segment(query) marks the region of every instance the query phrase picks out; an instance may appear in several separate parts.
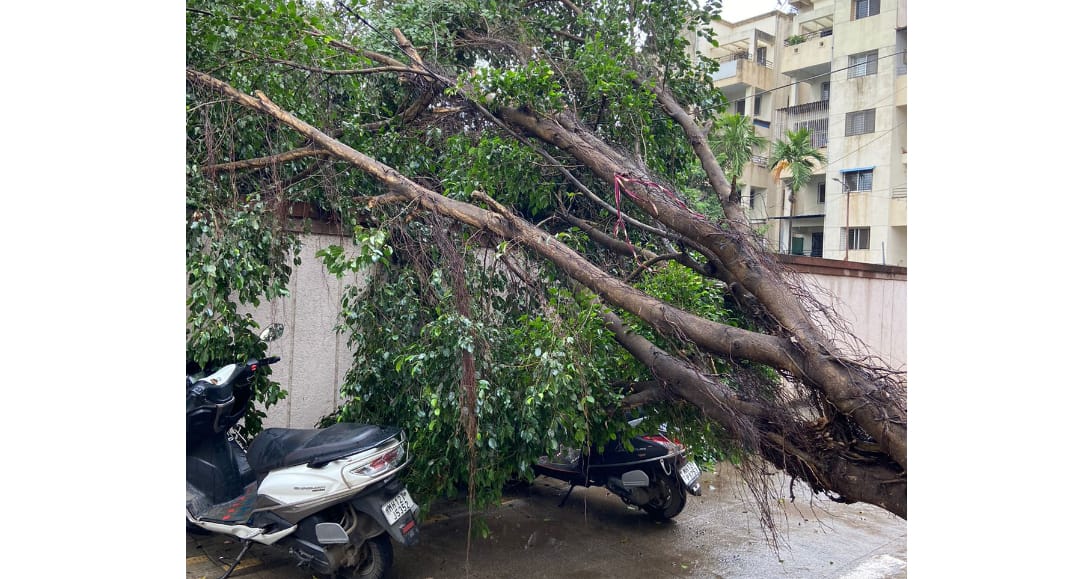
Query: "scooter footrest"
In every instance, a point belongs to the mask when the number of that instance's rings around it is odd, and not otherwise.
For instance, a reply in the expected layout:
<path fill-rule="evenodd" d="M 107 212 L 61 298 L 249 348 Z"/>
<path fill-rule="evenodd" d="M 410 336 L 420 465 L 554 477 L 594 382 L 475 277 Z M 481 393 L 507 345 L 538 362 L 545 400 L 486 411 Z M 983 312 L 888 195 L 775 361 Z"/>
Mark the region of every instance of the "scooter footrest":
<path fill-rule="evenodd" d="M 203 513 L 196 515 L 201 520 L 205 520 L 226 523 L 238 523 L 247 521 L 251 515 L 256 503 L 258 483 L 253 481 L 245 489 L 244 494 L 233 500 L 213 505 Z"/>
<path fill-rule="evenodd" d="M 209 499 L 202 493 L 197 490 L 191 483 L 187 483 L 187 509 L 196 519 L 213 506 Z"/>

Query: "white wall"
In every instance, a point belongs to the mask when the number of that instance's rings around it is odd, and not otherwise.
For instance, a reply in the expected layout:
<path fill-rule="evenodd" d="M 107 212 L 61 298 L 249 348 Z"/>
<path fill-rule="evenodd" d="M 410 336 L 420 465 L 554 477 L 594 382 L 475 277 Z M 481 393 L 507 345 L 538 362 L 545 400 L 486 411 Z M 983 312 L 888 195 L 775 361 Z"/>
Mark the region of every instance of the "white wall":
<path fill-rule="evenodd" d="M 286 331 L 282 338 L 270 344 L 269 354 L 281 356 L 282 360 L 273 366 L 273 377 L 290 393 L 286 399 L 267 411 L 266 427 L 312 428 L 320 418 L 332 412 L 341 401 L 339 389 L 351 364 L 351 353 L 346 343 L 346 337 L 335 332 L 344 285 L 362 282 L 363 275 L 352 274 L 341 280 L 326 272 L 315 252 L 332 244 L 343 246 L 347 252 L 352 250 L 350 239 L 329 235 L 303 234 L 302 265 L 295 269 L 290 284 L 291 296 L 260 305 L 253 314 L 261 326 L 274 322 L 285 323 Z M 839 300 L 834 306 L 850 323 L 858 336 L 896 368 L 906 365 L 906 275 L 873 275 L 871 266 L 823 260 L 811 260 L 807 263 L 831 263 L 834 267 L 813 269 L 818 273 L 802 273 L 813 286 L 827 291 Z M 858 275 L 845 274 L 846 268 L 858 268 Z M 819 291 L 819 299 L 828 294 Z"/>
<path fill-rule="evenodd" d="M 270 344 L 267 355 L 278 355 L 283 359 L 272 366 L 274 380 L 290 393 L 286 399 L 268 409 L 264 427 L 313 428 L 319 419 L 333 411 L 341 402 L 339 389 L 351 364 L 352 355 L 346 343 L 346 336 L 337 334 L 334 329 L 338 322 L 343 290 L 346 284 L 356 284 L 364 278 L 361 274 L 350 274 L 341 280 L 328 272 L 314 253 L 330 245 L 345 247 L 347 253 L 353 251 L 351 239 L 332 235 L 310 234 L 302 236 L 301 266 L 295 268 L 289 285 L 291 296 L 262 304 L 252 312 L 260 327 L 278 321 L 285 325 L 285 335 Z"/>
<path fill-rule="evenodd" d="M 906 293 L 906 280 L 859 277 L 849 277 L 815 274 L 803 274 L 812 282 L 811 288 L 818 287 L 827 290 L 828 294 L 818 292 L 818 299 L 832 304 L 837 313 L 850 324 L 854 334 L 867 344 L 873 353 L 881 357 L 892 367 L 902 370 L 906 365 L 906 326 L 907 316 Z M 836 299 L 825 297 L 830 294 Z"/>

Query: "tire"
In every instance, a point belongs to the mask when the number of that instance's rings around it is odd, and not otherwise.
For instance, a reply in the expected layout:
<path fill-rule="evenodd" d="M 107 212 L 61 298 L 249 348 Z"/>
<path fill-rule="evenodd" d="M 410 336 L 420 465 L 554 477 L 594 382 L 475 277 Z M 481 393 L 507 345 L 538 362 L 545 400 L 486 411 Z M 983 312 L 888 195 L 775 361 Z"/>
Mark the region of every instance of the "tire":
<path fill-rule="evenodd" d="M 685 487 L 675 474 L 671 476 L 660 476 L 654 484 L 652 490 L 654 497 L 650 502 L 643 506 L 645 510 L 653 520 L 662 522 L 672 519 L 683 511 L 687 501 L 687 495 Z"/>
<path fill-rule="evenodd" d="M 383 579 L 388 576 L 393 563 L 393 549 L 389 535 L 385 532 L 366 541 L 358 548 L 361 562 L 354 567 L 343 569 L 338 573 L 338 579 Z"/>

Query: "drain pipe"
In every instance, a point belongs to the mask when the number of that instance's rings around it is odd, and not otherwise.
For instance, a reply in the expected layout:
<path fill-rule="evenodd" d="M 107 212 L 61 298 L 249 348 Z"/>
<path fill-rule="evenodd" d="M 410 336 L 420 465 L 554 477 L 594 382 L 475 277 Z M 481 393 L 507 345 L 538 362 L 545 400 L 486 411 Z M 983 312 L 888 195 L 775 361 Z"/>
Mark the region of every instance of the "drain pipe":
<path fill-rule="evenodd" d="M 842 189 L 846 196 L 845 223 L 845 237 L 850 236 L 850 191 L 846 185 L 841 179 L 833 178 L 833 180 L 838 182 L 841 185 Z M 848 261 L 848 256 L 850 245 L 849 239 L 844 239 L 842 240 L 845 246 L 845 252 L 844 261 Z"/>

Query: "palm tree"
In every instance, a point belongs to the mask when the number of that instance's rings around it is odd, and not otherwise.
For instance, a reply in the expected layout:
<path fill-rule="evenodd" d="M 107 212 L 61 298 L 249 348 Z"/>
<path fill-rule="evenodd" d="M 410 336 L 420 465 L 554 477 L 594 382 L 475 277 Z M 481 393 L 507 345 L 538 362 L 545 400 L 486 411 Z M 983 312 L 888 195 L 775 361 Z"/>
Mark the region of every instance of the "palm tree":
<path fill-rule="evenodd" d="M 810 181 L 814 168 L 814 160 L 823 165 L 826 161 L 826 156 L 817 148 L 811 142 L 809 129 L 804 127 L 796 131 L 787 131 L 786 140 L 780 140 L 775 143 L 774 149 L 769 161 L 769 168 L 773 170 L 773 178 L 779 182 L 785 169 L 791 172 L 791 189 L 792 217 L 794 213 L 796 194 Z M 789 223 L 789 249 L 791 244 L 791 223 Z M 780 211 L 783 216 L 783 194 L 781 193 L 782 206 Z"/>
<path fill-rule="evenodd" d="M 721 159 L 721 164 L 731 185 L 731 199 L 737 199 L 739 194 L 737 179 L 741 177 L 746 164 L 750 161 L 753 154 L 753 149 L 764 147 L 767 143 L 766 139 L 758 135 L 750 117 L 738 114 L 722 114 L 719 119 L 717 130 L 719 138 L 717 143 L 722 154 Z"/>

